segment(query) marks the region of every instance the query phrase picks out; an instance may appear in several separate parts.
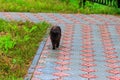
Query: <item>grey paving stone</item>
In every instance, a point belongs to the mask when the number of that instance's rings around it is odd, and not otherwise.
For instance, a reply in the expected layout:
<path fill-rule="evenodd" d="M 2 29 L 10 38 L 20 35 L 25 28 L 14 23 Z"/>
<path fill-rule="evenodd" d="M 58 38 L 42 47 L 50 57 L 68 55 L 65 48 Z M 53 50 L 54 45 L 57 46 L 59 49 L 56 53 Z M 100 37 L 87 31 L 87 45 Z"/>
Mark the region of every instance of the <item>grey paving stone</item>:
<path fill-rule="evenodd" d="M 106 66 L 109 63 L 105 61 L 108 60 L 105 56 L 104 49 L 104 45 L 103 45 L 100 27 L 101 26 L 103 25 L 106 26 L 110 35 L 110 38 L 112 41 L 113 46 L 111 47 L 115 48 L 115 52 L 117 52 L 117 54 L 112 54 L 118 56 L 118 58 L 114 58 L 113 60 L 118 60 L 120 61 L 120 39 L 120 35 L 117 33 L 116 26 L 120 25 L 119 24 L 120 18 L 114 17 L 116 16 L 106 15 L 98 15 L 94 14 L 88 15 L 80 14 L 76 16 L 75 14 L 64 14 L 64 16 L 61 14 L 55 13 L 51 14 L 53 15 L 59 19 L 64 21 L 64 23 L 60 23 L 55 20 L 48 15 L 50 13 L 37 13 L 38 16 L 42 16 L 44 19 L 44 20 L 49 22 L 53 24 L 54 25 L 59 25 L 62 29 L 62 37 L 64 36 L 64 32 L 69 30 L 66 30 L 66 27 L 73 26 L 73 29 L 74 33 L 69 35 L 72 39 L 72 40 L 71 44 L 67 44 L 65 45 L 71 46 L 71 51 L 69 52 L 70 56 L 66 56 L 70 58 L 70 60 L 62 60 L 58 59 L 58 56 L 60 56 L 59 52 L 62 50 L 50 50 L 52 49 L 48 47 L 49 54 L 45 54 L 43 55 L 47 57 L 45 58 L 41 58 L 40 56 L 42 52 L 45 47 L 46 40 L 42 41 L 40 46 L 34 58 L 28 71 L 28 75 L 25 78 L 25 80 L 30 80 L 32 77 L 33 72 L 36 70 L 41 72 L 44 74 L 37 75 L 33 75 L 36 77 L 42 80 L 53 80 L 59 78 L 59 77 L 52 75 L 55 73 L 60 71 L 58 70 L 56 70 L 55 67 L 60 67 L 60 64 L 55 63 L 57 62 L 64 61 L 69 62 L 71 63 L 65 66 L 71 69 L 69 70 L 62 71 L 65 72 L 63 73 L 70 74 L 70 76 L 62 78 L 65 80 L 74 80 L 72 79 L 79 80 L 88 80 L 87 78 L 84 78 L 79 75 L 83 74 L 88 73 L 81 70 L 83 68 L 88 68 L 82 65 L 83 62 L 86 62 L 81 59 L 86 58 L 87 57 L 80 55 L 85 53 L 80 50 L 83 50 L 82 45 L 83 47 L 83 42 L 82 44 L 83 38 L 83 28 L 82 30 L 84 24 L 89 26 L 92 30 L 90 33 L 92 37 L 90 38 L 92 41 L 92 47 L 89 49 L 93 49 L 95 51 L 91 54 L 95 54 L 95 56 L 93 58 L 96 60 L 90 63 L 92 63 L 96 64 L 96 66 L 90 67 L 98 71 L 94 72 L 89 73 L 97 76 L 97 78 L 93 79 L 89 79 L 92 80 L 110 80 L 106 77 L 112 75 L 106 71 L 112 69 Z M 36 23 L 37 22 L 39 22 L 39 19 L 35 17 L 33 13 L 24 13 L 30 20 Z M 8 13 L 12 16 L 13 20 L 21 20 L 25 21 L 25 17 L 23 20 L 17 13 L 12 12 L 14 13 Z M 1 11 L 0 14 L 0 18 L 7 20 L 7 18 L 6 15 L 5 17 Z M 74 19 L 80 22 L 80 24 L 78 23 L 74 23 L 70 18 Z M 44 66 L 44 68 L 36 69 L 34 68 L 37 66 Z M 60 48 L 64 47 L 62 43 L 65 40 L 61 40 L 61 43 Z M 118 64 L 120 67 L 120 63 L 118 62 L 114 64 Z M 103 20 L 101 23 L 99 19 L 101 19 Z M 41 64 L 39 61 L 39 60 L 43 61 Z M 96 22 L 94 23 L 90 22 L 92 21 Z M 49 43 L 51 47 L 51 43 L 49 41 Z M 85 18 L 88 19 L 86 22 Z M 104 24 L 106 22 L 109 24 Z M 47 35 L 46 39 L 48 37 Z M 68 16 L 69 18 L 66 17 Z M 120 75 L 116 75 L 119 76 L 120 76 Z M 98 17 L 98 21 L 97 19 Z M 109 47 L 108 45 L 107 47 Z M 91 58 L 90 56 L 89 58 Z M 93 16 L 95 17 L 92 17 Z"/>
<path fill-rule="evenodd" d="M 13 13 L 8 13 L 12 16 L 13 20 L 20 21 L 27 21 L 19 16 L 19 13 L 11 12 Z"/>
<path fill-rule="evenodd" d="M 33 15 L 35 14 L 29 13 L 24 13 L 24 15 L 25 15 L 32 21 L 36 23 L 40 22 L 40 20 Z"/>
<path fill-rule="evenodd" d="M 4 16 L 3 12 L 0 12 L 0 18 L 6 20 L 8 19 Z"/>
<path fill-rule="evenodd" d="M 59 14 L 55 14 L 53 15 L 67 23 L 74 23 L 68 19 L 64 17 Z"/>
<path fill-rule="evenodd" d="M 52 18 L 48 17 L 46 14 L 42 13 L 38 13 L 38 15 L 43 17 L 45 20 L 46 21 L 48 21 L 52 23 L 56 23 L 56 21 Z"/>

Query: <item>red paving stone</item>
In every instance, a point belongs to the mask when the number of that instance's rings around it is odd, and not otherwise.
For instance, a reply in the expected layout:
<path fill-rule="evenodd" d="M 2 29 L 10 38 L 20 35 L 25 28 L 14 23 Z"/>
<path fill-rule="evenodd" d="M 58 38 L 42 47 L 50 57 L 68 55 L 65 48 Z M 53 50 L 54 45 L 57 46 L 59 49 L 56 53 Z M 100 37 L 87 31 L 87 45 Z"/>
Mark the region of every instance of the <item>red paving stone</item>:
<path fill-rule="evenodd" d="M 41 52 L 39 52 L 35 55 L 39 57 L 37 58 L 35 57 L 28 72 L 33 71 L 28 74 L 30 76 L 25 77 L 25 80 L 120 80 L 120 54 L 119 56 L 120 50 L 119 51 L 120 43 L 119 45 L 120 39 L 120 19 L 115 16 L 107 15 L 98 15 L 94 14 L 89 15 L 79 14 L 72 14 L 44 13 L 14 13 L 15 14 L 14 16 L 13 13 L 9 13 L 2 12 L 4 13 L 0 13 L 0 18 L 3 18 L 9 20 L 15 20 L 18 18 L 22 20 L 27 20 L 35 22 L 42 21 L 46 21 L 53 24 L 54 25 L 59 25 L 62 29 L 62 36 L 60 46 L 61 47 L 56 50 L 52 50 L 52 47 L 49 36 L 46 40 L 46 43 L 44 43 L 44 46 Z M 36 63 L 37 64 L 33 64 L 35 59 Z"/>

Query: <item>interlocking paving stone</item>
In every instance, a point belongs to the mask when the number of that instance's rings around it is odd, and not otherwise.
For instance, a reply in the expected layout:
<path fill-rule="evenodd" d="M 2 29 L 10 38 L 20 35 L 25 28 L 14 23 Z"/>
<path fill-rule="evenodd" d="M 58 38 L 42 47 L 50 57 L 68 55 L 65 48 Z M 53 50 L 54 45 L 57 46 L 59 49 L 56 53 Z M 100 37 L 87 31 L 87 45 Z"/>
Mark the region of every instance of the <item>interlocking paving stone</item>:
<path fill-rule="evenodd" d="M 14 20 L 19 21 L 23 21 L 25 19 L 22 19 L 18 14 L 20 13 L 9 13 L 13 19 Z"/>
<path fill-rule="evenodd" d="M 42 21 L 46 21 L 53 24 L 54 25 L 59 25 L 62 29 L 62 36 L 61 41 L 60 48 L 56 50 L 52 50 L 52 46 L 49 37 L 46 37 L 44 41 L 41 44 L 33 60 L 29 69 L 28 68 L 28 73 L 25 78 L 25 80 L 120 80 L 120 27 L 119 29 L 120 23 L 120 17 L 118 17 L 110 15 L 102 15 L 92 14 L 88 15 L 80 14 L 69 14 L 49 13 L 23 13 L 7 12 L 9 13 L 4 12 L 0 12 L 0 18 L 7 20 L 20 20 L 24 21 L 28 20 L 36 23 Z"/>
<path fill-rule="evenodd" d="M 5 17 L 3 12 L 1 13 L 0 14 L 0 18 L 6 20 L 8 18 Z"/>
<path fill-rule="evenodd" d="M 30 19 L 32 20 L 30 21 L 36 22 L 34 23 L 40 22 L 39 19 L 34 16 L 34 14 L 28 13 L 23 13 Z"/>

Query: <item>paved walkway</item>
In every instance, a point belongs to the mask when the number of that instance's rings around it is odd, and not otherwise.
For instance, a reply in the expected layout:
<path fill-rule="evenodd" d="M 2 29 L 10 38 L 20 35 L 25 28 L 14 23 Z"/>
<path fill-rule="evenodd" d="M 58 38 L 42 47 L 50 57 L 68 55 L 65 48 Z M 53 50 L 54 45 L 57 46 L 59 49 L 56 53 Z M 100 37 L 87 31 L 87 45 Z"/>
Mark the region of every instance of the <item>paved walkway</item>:
<path fill-rule="evenodd" d="M 110 15 L 99 15 L 93 14 L 93 15 L 73 14 L 64 14 L 44 13 L 33 14 L 31 13 L 0 13 L 0 18 L 6 19 L 9 20 L 23 20 L 23 21 L 27 20 L 35 22 L 44 21 L 44 20 L 53 24 L 55 24 L 59 25 L 62 29 L 62 34 L 61 45 L 59 49 L 57 50 L 52 50 L 51 43 L 49 37 L 42 42 L 30 67 L 27 75 L 24 80 L 120 80 L 120 18 Z"/>

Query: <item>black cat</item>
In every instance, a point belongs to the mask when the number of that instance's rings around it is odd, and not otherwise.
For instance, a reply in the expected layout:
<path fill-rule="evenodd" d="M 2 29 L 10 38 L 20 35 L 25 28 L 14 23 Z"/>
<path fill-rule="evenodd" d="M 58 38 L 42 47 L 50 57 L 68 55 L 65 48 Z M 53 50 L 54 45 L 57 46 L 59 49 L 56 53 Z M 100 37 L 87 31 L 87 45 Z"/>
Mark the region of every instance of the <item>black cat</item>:
<path fill-rule="evenodd" d="M 58 48 L 60 43 L 61 35 L 61 28 L 58 26 L 53 26 L 50 31 L 50 38 L 52 43 L 53 49 Z"/>

